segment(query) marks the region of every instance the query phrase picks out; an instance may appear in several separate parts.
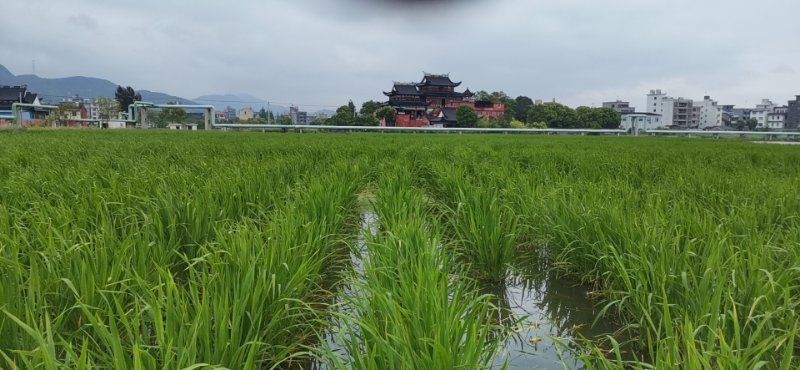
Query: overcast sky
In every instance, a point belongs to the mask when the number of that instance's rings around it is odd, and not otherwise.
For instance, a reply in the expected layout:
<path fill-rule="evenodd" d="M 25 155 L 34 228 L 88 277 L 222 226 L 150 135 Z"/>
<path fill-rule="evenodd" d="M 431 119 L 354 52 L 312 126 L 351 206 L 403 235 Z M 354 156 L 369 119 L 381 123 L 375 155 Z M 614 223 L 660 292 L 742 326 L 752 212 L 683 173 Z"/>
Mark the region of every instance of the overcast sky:
<path fill-rule="evenodd" d="M 800 0 L 463 0 L 441 1 L 339 0 L 267 0 L 189 1 L 27 0 L 3 1 L 0 28 L 0 62 L 16 74 L 30 73 L 35 58 L 37 74 L 44 77 L 92 76 L 143 89 L 165 92 L 190 99 L 204 94 L 246 93 L 276 102 L 313 106 L 340 105 L 352 98 L 356 102 L 385 98 L 380 92 L 391 89 L 392 81 L 419 81 L 423 72 L 446 73 L 472 90 L 502 90 L 512 96 L 526 95 L 534 99 L 555 100 L 572 105 L 596 105 L 609 100 L 629 100 L 640 109 L 648 90 L 660 88 L 672 95 L 700 99 L 707 94 L 724 104 L 753 105 L 764 96 L 782 104 L 800 92 Z"/>

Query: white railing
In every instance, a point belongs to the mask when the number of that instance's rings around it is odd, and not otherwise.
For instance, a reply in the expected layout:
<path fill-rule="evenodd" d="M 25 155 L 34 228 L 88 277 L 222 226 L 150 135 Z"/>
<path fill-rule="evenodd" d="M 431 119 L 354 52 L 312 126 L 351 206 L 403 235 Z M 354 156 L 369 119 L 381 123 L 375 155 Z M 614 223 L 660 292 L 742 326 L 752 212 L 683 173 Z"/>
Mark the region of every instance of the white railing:
<path fill-rule="evenodd" d="M 777 136 L 800 137 L 800 132 L 796 131 L 737 131 L 711 130 L 707 131 L 703 130 L 648 130 L 646 131 L 640 131 L 640 135 L 686 135 L 690 136 L 694 135 L 701 136 L 710 136 L 717 137 L 725 135 L 752 136 L 757 136 L 772 137 Z"/>
<path fill-rule="evenodd" d="M 314 130 L 337 131 L 363 131 L 386 132 L 465 132 L 488 133 L 549 133 L 554 134 L 559 133 L 582 134 L 613 134 L 620 135 L 629 133 L 625 130 L 619 129 L 569 129 L 549 128 L 545 129 L 531 128 L 520 129 L 506 128 L 464 128 L 448 127 L 444 128 L 430 127 L 402 127 L 380 126 L 338 126 L 316 125 L 277 125 L 255 124 L 230 124 L 218 123 L 213 126 L 219 128 L 246 129 L 269 130 L 279 130 L 283 131 L 294 130 Z"/>

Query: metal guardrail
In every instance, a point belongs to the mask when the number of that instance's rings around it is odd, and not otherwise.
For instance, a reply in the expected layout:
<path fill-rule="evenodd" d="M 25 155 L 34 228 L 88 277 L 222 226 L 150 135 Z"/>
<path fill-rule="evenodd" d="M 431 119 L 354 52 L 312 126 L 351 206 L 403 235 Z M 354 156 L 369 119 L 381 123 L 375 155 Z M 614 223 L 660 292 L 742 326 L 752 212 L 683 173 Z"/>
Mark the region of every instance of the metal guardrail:
<path fill-rule="evenodd" d="M 560 133 L 569 134 L 608 134 L 637 136 L 646 135 L 690 135 L 719 137 L 724 135 L 755 136 L 761 136 L 769 138 L 777 136 L 795 137 L 800 138 L 800 131 L 782 131 L 778 132 L 764 131 L 730 131 L 716 130 L 712 131 L 698 130 L 640 130 L 636 133 L 622 129 L 602 129 L 526 128 L 519 129 L 509 128 L 497 128 L 417 127 L 369 126 L 340 126 L 318 125 L 289 125 L 267 124 L 244 124 L 216 123 L 214 114 L 209 114 L 206 121 L 206 128 L 239 129 L 294 131 L 310 130 L 335 131 L 408 132 L 463 133 L 473 133 L 556 134 Z M 129 109 L 129 116 L 134 115 L 134 107 L 149 108 L 199 108 L 211 110 L 214 106 L 206 105 L 164 105 L 142 102 L 135 102 Z M 55 109 L 56 106 L 24 104 L 14 103 L 12 110 L 13 114 L 10 118 L 14 119 L 20 107 L 33 107 L 49 109 Z M 136 116 L 123 121 L 128 122 L 136 122 Z M 82 119 L 79 121 L 98 121 L 91 119 Z"/>
<path fill-rule="evenodd" d="M 522 129 L 502 128 L 454 128 L 418 127 L 363 126 L 338 126 L 316 125 L 277 125 L 233 124 L 224 124 L 218 123 L 213 127 L 218 128 L 253 129 L 264 130 L 315 130 L 338 131 L 362 131 L 385 132 L 458 132 L 481 133 L 561 133 L 584 134 L 615 134 L 619 135 L 629 133 L 625 130 L 617 129 L 567 129 L 549 128 L 545 129 L 529 128 Z"/>
<path fill-rule="evenodd" d="M 315 125 L 276 125 L 254 124 L 230 124 L 218 123 L 213 127 L 218 128 L 247 129 L 270 130 L 279 130 L 283 131 L 294 130 L 298 131 L 307 130 L 342 131 L 402 132 L 433 132 L 444 133 L 448 132 L 483 133 L 513 133 L 517 134 L 532 133 L 556 134 L 560 133 L 569 134 L 608 134 L 637 136 L 646 135 L 690 135 L 719 137 L 725 135 L 745 135 L 772 137 L 777 136 L 800 137 L 800 132 L 790 131 L 771 132 L 767 131 L 734 131 L 676 130 L 642 130 L 636 135 L 627 130 L 619 129 L 576 129 L 548 128 L 544 129 L 532 128 L 517 129 L 509 128 L 466 128 L 406 127 L 372 126 L 337 126 Z"/>
<path fill-rule="evenodd" d="M 640 135 L 687 135 L 710 136 L 735 135 L 743 136 L 741 135 L 762 136 L 787 136 L 800 137 L 800 132 L 794 131 L 730 131 L 717 130 L 715 131 L 693 130 L 648 130 L 646 131 L 640 131 Z"/>

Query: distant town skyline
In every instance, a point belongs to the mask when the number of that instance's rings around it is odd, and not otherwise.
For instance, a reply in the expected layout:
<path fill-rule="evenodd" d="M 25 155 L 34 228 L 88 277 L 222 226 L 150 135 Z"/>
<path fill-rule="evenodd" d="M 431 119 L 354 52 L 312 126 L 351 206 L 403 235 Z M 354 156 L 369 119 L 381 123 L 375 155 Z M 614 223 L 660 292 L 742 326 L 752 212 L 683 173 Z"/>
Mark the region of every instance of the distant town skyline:
<path fill-rule="evenodd" d="M 159 91 L 190 99 L 206 94 L 247 93 L 262 99 L 303 105 L 338 106 L 350 99 L 359 102 L 384 99 L 382 92 L 392 87 L 386 81 L 418 79 L 421 72 L 448 73 L 471 90 L 503 91 L 512 96 L 522 95 L 547 101 L 554 99 L 571 106 L 601 106 L 605 101 L 623 100 L 640 110 L 650 89 L 660 89 L 674 96 L 698 100 L 708 95 L 721 104 L 753 107 L 766 97 L 781 105 L 800 93 L 800 49 L 796 45 L 800 2 L 789 0 L 706 2 L 679 0 L 669 3 L 635 0 L 617 0 L 598 3 L 511 0 L 450 2 L 373 2 L 361 0 L 323 1 L 239 1 L 221 8 L 216 2 L 168 3 L 146 0 L 131 3 L 42 0 L 4 4 L 4 13 L 13 15 L 0 24 L 0 50 L 4 50 L 1 62 L 15 74 L 31 73 L 34 59 L 38 76 L 53 78 L 80 75 L 102 78 L 140 89 Z"/>

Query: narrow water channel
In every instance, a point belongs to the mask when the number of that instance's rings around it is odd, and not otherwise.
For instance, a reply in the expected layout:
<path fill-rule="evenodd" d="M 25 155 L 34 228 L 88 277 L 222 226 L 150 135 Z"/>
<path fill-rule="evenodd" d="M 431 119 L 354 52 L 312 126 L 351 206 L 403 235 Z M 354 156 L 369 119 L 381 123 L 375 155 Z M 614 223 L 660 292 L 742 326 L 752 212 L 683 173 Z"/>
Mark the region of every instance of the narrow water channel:
<path fill-rule="evenodd" d="M 561 278 L 553 273 L 543 252 L 538 251 L 518 259 L 512 268 L 513 274 L 502 284 L 481 287 L 482 293 L 492 294 L 496 299 L 495 304 L 506 309 L 509 314 L 504 317 L 498 317 L 499 322 L 504 323 L 514 330 L 514 334 L 508 337 L 493 362 L 499 368 L 506 362 L 509 369 L 562 369 L 566 367 L 576 369 L 586 368 L 568 348 L 578 349 L 574 343 L 582 337 L 593 339 L 612 333 L 619 328 L 602 320 L 593 325 L 598 310 L 588 296 L 588 290 L 570 279 Z M 380 222 L 367 197 L 360 197 L 358 204 L 361 215 L 359 232 L 350 256 L 353 270 L 351 277 L 357 279 L 363 272 L 364 260 L 368 258 L 366 243 L 369 235 L 376 236 L 380 227 Z M 325 337 L 331 348 L 342 350 L 342 345 L 335 343 L 337 329 L 335 325 Z M 345 302 L 345 297 L 354 294 L 351 286 L 343 286 L 335 300 L 339 303 Z M 347 313 L 347 306 L 340 304 L 335 306 L 339 312 Z M 324 365 L 315 362 L 311 368 L 324 370 Z"/>
<path fill-rule="evenodd" d="M 378 218 L 370 202 L 375 198 L 371 193 L 365 192 L 360 194 L 356 205 L 360 216 L 359 221 L 360 225 L 351 248 L 349 272 L 344 275 L 344 279 L 357 282 L 363 274 L 365 266 L 365 260 L 369 257 L 366 244 L 369 236 L 377 236 L 380 226 Z M 333 309 L 339 313 L 347 313 L 348 309 L 346 297 L 357 294 L 352 284 L 342 284 L 333 298 Z M 341 343 L 336 342 L 341 338 L 336 334 L 340 329 L 341 321 L 334 320 L 333 325 L 324 332 L 323 337 L 328 346 L 338 353 L 344 353 L 345 351 Z M 328 365 L 312 359 L 303 366 L 315 370 L 328 370 Z"/>
<path fill-rule="evenodd" d="M 495 293 L 502 305 L 510 310 L 516 318 L 526 317 L 515 329 L 515 334 L 507 339 L 503 349 L 494 362 L 499 365 L 508 360 L 509 369 L 562 369 L 566 367 L 576 369 L 586 368 L 584 364 L 569 349 L 577 350 L 575 343 L 582 337 L 592 340 L 614 332 L 620 327 L 602 319 L 593 325 L 598 313 L 598 309 L 588 296 L 589 290 L 571 279 L 558 276 L 550 267 L 544 250 L 518 259 L 513 268 L 513 274 Z"/>

